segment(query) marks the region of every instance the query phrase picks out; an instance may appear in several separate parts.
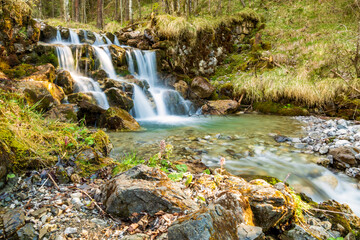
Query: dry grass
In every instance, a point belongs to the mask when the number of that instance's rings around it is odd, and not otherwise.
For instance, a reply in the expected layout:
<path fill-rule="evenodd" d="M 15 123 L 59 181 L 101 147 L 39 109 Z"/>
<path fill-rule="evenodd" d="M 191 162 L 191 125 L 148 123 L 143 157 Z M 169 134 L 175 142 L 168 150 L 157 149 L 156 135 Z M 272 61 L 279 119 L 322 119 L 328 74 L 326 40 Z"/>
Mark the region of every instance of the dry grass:
<path fill-rule="evenodd" d="M 188 19 L 182 16 L 178 17 L 170 15 L 158 15 L 156 18 L 157 26 L 156 24 L 157 30 L 159 35 L 168 39 L 174 40 L 183 39 L 187 39 L 191 41 L 191 39 L 195 39 L 197 37 L 197 33 L 201 31 L 205 31 L 214 33 L 215 31 L 220 25 L 229 26 L 234 22 L 241 22 L 245 19 L 250 18 L 255 19 L 260 22 L 260 16 L 250 9 L 246 9 L 231 15 L 216 17 L 208 16 L 204 16 L 192 17 Z"/>

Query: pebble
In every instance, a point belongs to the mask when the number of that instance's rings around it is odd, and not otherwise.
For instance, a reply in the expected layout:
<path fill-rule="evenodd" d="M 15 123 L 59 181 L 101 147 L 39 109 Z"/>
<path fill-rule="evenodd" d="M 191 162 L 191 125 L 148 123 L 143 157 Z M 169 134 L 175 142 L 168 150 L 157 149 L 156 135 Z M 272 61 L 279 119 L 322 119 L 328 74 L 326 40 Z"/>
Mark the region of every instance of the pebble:
<path fill-rule="evenodd" d="M 73 234 L 77 233 L 77 228 L 76 228 L 69 227 L 65 229 L 64 234 L 66 235 Z"/>

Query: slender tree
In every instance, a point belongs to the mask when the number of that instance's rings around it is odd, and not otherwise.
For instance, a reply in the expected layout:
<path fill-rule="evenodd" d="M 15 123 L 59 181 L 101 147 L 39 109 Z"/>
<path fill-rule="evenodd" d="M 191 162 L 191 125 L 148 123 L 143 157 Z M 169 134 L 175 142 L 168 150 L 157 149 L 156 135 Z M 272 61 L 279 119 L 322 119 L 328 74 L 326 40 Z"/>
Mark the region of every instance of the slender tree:
<path fill-rule="evenodd" d="M 102 29 L 103 27 L 103 15 L 102 17 L 103 10 L 103 0 L 97 0 L 97 28 L 98 28 Z"/>
<path fill-rule="evenodd" d="M 120 0 L 120 15 L 121 25 L 123 25 L 123 0 Z"/>
<path fill-rule="evenodd" d="M 79 3 L 80 0 L 75 0 L 75 21 L 78 22 L 79 22 L 80 18 Z"/>
<path fill-rule="evenodd" d="M 132 25 L 133 23 L 133 1 L 131 0 L 129 0 L 129 19 L 131 23 Z"/>
<path fill-rule="evenodd" d="M 140 20 L 142 16 L 141 13 L 141 4 L 140 0 L 137 0 L 139 11 L 139 18 Z"/>

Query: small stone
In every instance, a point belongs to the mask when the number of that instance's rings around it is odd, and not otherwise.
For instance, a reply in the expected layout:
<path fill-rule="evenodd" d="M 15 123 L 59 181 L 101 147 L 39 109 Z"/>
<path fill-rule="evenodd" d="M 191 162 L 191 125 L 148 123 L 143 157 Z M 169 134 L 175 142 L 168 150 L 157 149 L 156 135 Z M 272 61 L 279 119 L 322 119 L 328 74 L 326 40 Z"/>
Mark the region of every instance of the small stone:
<path fill-rule="evenodd" d="M 349 146 L 352 144 L 347 140 L 338 140 L 337 142 L 336 140 L 335 146 L 336 148 L 344 146 Z"/>
<path fill-rule="evenodd" d="M 321 158 L 319 159 L 318 159 L 316 163 L 319 165 L 326 167 L 328 167 L 330 164 L 330 160 L 327 158 Z"/>
<path fill-rule="evenodd" d="M 36 233 L 34 228 L 34 224 L 30 223 L 27 223 L 27 224 L 18 230 L 16 234 L 20 240 L 31 240 L 35 238 L 36 237 Z"/>
<path fill-rule="evenodd" d="M 305 148 L 307 144 L 303 143 L 295 143 L 294 146 L 295 148 L 300 149 L 304 149 Z"/>
<path fill-rule="evenodd" d="M 319 152 L 319 153 L 323 155 L 324 154 L 328 153 L 329 151 L 329 147 L 325 145 L 325 146 L 320 147 Z"/>
<path fill-rule="evenodd" d="M 65 229 L 64 234 L 66 235 L 73 234 L 77 233 L 77 228 L 76 228 L 69 227 Z"/>
<path fill-rule="evenodd" d="M 107 224 L 104 220 L 96 218 L 92 218 L 94 219 L 91 219 L 91 223 L 92 222 L 98 225 L 103 227 L 107 225 Z"/>

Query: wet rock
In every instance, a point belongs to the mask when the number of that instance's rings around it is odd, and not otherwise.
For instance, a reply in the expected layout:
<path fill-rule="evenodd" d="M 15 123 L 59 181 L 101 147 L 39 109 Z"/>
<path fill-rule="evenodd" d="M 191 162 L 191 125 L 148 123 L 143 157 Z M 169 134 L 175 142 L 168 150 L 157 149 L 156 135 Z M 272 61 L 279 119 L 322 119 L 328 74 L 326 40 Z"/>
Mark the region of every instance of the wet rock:
<path fill-rule="evenodd" d="M 77 117 L 78 108 L 76 104 L 60 104 L 62 105 L 55 106 L 52 108 L 47 112 L 46 111 L 45 117 L 51 119 L 58 120 L 62 122 L 77 122 L 78 118 Z"/>
<path fill-rule="evenodd" d="M 56 76 L 55 73 L 55 68 L 52 64 L 48 63 L 50 64 L 42 65 L 35 68 L 38 70 L 38 71 L 31 75 L 27 77 L 20 79 L 24 81 L 30 80 L 35 81 L 41 81 L 54 82 Z"/>
<path fill-rule="evenodd" d="M 317 240 L 317 238 L 313 236 L 312 235 L 312 234 L 307 231 L 302 227 L 298 225 L 294 225 L 296 226 L 292 229 L 286 232 L 280 236 L 280 239 L 285 240 L 295 239 L 298 240 Z"/>
<path fill-rule="evenodd" d="M 125 237 L 121 239 L 123 240 L 147 240 L 149 236 L 145 234 L 135 234 L 134 235 L 130 235 L 124 236 Z"/>
<path fill-rule="evenodd" d="M 249 201 L 254 215 L 255 225 L 262 227 L 266 231 L 272 227 L 280 222 L 285 222 L 293 215 L 294 211 L 294 205 L 293 201 L 291 197 L 286 190 L 279 191 L 274 188 L 269 184 L 263 180 L 254 180 L 249 183 L 251 183 L 249 191 L 245 195 L 249 197 Z M 285 185 L 283 189 L 286 189 Z"/>
<path fill-rule="evenodd" d="M 41 29 L 40 37 L 40 41 L 48 42 L 56 38 L 57 33 L 57 29 L 54 27 L 47 24 L 42 24 Z"/>
<path fill-rule="evenodd" d="M 2 218 L 3 218 L 4 229 L 5 231 L 6 236 L 10 236 L 15 233 L 18 229 L 25 225 L 25 217 L 23 211 L 20 209 L 16 209 L 14 210 L 10 210 L 5 213 Z"/>
<path fill-rule="evenodd" d="M 138 47 L 137 46 L 139 42 L 139 40 L 137 39 L 128 39 L 130 40 L 126 40 L 128 41 L 126 42 L 128 46 L 134 47 Z"/>
<path fill-rule="evenodd" d="M 360 180 L 360 168 L 358 168 L 352 167 L 354 168 L 350 168 L 346 169 L 346 175 L 348 175 L 349 176 L 357 179 Z"/>
<path fill-rule="evenodd" d="M 114 215 L 127 218 L 134 213 L 146 212 L 152 216 L 157 212 L 162 211 L 171 213 L 184 211 L 188 209 L 197 209 L 197 204 L 190 199 L 183 191 L 178 183 L 173 182 L 167 178 L 166 174 L 156 169 L 141 165 L 132 169 L 117 176 L 102 187 L 102 201 L 105 207 L 106 211 Z"/>
<path fill-rule="evenodd" d="M 117 66 L 124 66 L 126 63 L 126 50 L 123 48 L 116 45 L 111 45 L 109 48 L 112 57 L 113 63 Z"/>
<path fill-rule="evenodd" d="M 320 147 L 319 152 L 319 153 L 323 155 L 323 154 L 327 154 L 329 151 L 329 147 L 325 145 L 325 146 Z"/>
<path fill-rule="evenodd" d="M 144 30 L 144 37 L 150 41 L 150 42 L 154 43 L 158 41 L 159 39 L 156 35 L 156 33 L 151 29 L 148 28 Z"/>
<path fill-rule="evenodd" d="M 73 93 L 75 85 L 75 82 L 71 75 L 68 71 L 64 70 L 61 70 L 57 71 L 57 78 L 55 83 L 59 86 L 63 88 L 65 94 L 67 95 Z"/>
<path fill-rule="evenodd" d="M 105 34 L 108 39 L 112 42 L 114 42 L 115 38 L 114 34 L 110 32 L 106 32 L 106 34 Z"/>
<path fill-rule="evenodd" d="M 75 104 L 79 104 L 81 102 L 86 102 L 97 105 L 96 104 L 96 101 L 92 95 L 87 93 L 82 93 L 78 92 L 80 93 L 75 93 L 68 95 L 68 101 L 71 103 Z"/>
<path fill-rule="evenodd" d="M 106 89 L 115 87 L 125 92 L 131 97 L 133 93 L 133 89 L 134 87 L 133 85 L 128 83 L 128 82 L 123 81 L 119 81 L 107 78 L 104 82 L 103 85 L 105 86 L 102 88 Z"/>
<path fill-rule="evenodd" d="M 27 224 L 18 230 L 17 233 L 16 233 L 19 240 L 33 240 L 37 236 L 36 232 L 34 228 L 34 224 L 30 223 L 27 223 Z"/>
<path fill-rule="evenodd" d="M 149 50 L 150 46 L 148 42 L 149 41 L 143 40 L 141 41 L 137 44 L 137 48 L 141 49 L 142 50 Z"/>
<path fill-rule="evenodd" d="M 208 103 L 202 106 L 202 112 L 203 114 L 216 115 L 223 115 L 235 113 L 238 109 L 239 105 L 237 101 L 231 100 L 218 100 L 216 101 L 208 101 Z"/>
<path fill-rule="evenodd" d="M 65 95 L 62 89 L 53 83 L 41 81 L 22 81 L 17 84 L 19 89 L 25 93 L 25 98 L 28 104 L 32 105 L 36 104 L 36 109 L 41 110 L 49 110 L 53 106 L 60 105 L 60 101 L 64 99 Z"/>
<path fill-rule="evenodd" d="M 134 131 L 139 130 L 140 126 L 132 116 L 126 111 L 122 109 L 115 107 L 110 107 L 105 113 L 100 116 L 99 125 L 100 126 L 106 128 L 110 130 L 117 130 Z"/>
<path fill-rule="evenodd" d="M 94 71 L 91 72 L 92 79 L 93 78 L 97 81 L 101 79 L 106 79 L 108 76 L 106 72 L 102 69 Z"/>
<path fill-rule="evenodd" d="M 295 143 L 294 146 L 295 148 L 299 149 L 303 149 L 308 145 L 306 143 Z"/>
<path fill-rule="evenodd" d="M 121 90 L 117 88 L 110 88 L 106 90 L 105 93 L 108 99 L 110 106 L 117 107 L 119 107 L 127 111 L 129 111 L 133 108 L 134 104 L 132 99 L 124 92 Z"/>
<path fill-rule="evenodd" d="M 330 149 L 329 154 L 333 156 L 333 165 L 335 168 L 344 169 L 350 166 L 352 166 L 352 167 L 357 165 L 357 161 L 355 158 L 355 154 L 357 154 L 357 153 L 353 148 L 346 147 L 342 147 L 338 148 Z"/>
<path fill-rule="evenodd" d="M 291 139 L 285 136 L 280 135 L 276 135 L 275 137 L 274 135 L 274 139 L 276 142 L 283 143 L 281 142 L 291 141 Z"/>
<path fill-rule="evenodd" d="M 218 205 L 213 205 L 206 209 L 204 209 L 179 219 L 177 222 L 173 223 L 171 227 L 168 230 L 168 240 L 185 240 L 189 239 L 196 240 L 225 239 L 247 239 L 242 236 L 249 236 L 254 237 L 249 239 L 260 239 L 258 237 L 262 235 L 261 229 L 243 224 L 238 225 L 241 220 L 238 219 L 222 206 L 217 204 Z"/>
<path fill-rule="evenodd" d="M 68 28 L 60 28 L 60 32 L 62 39 L 66 40 L 69 39 L 70 35 L 70 33 Z"/>
<path fill-rule="evenodd" d="M 215 89 L 210 83 L 208 80 L 202 77 L 197 77 L 193 79 L 191 83 L 191 88 L 190 97 L 194 99 L 202 98 L 203 99 L 210 97 L 215 90 Z"/>
<path fill-rule="evenodd" d="M 179 92 L 182 96 L 183 98 L 187 98 L 188 96 L 189 87 L 187 83 L 184 81 L 180 80 L 180 81 L 174 84 L 174 86 L 175 90 Z"/>

